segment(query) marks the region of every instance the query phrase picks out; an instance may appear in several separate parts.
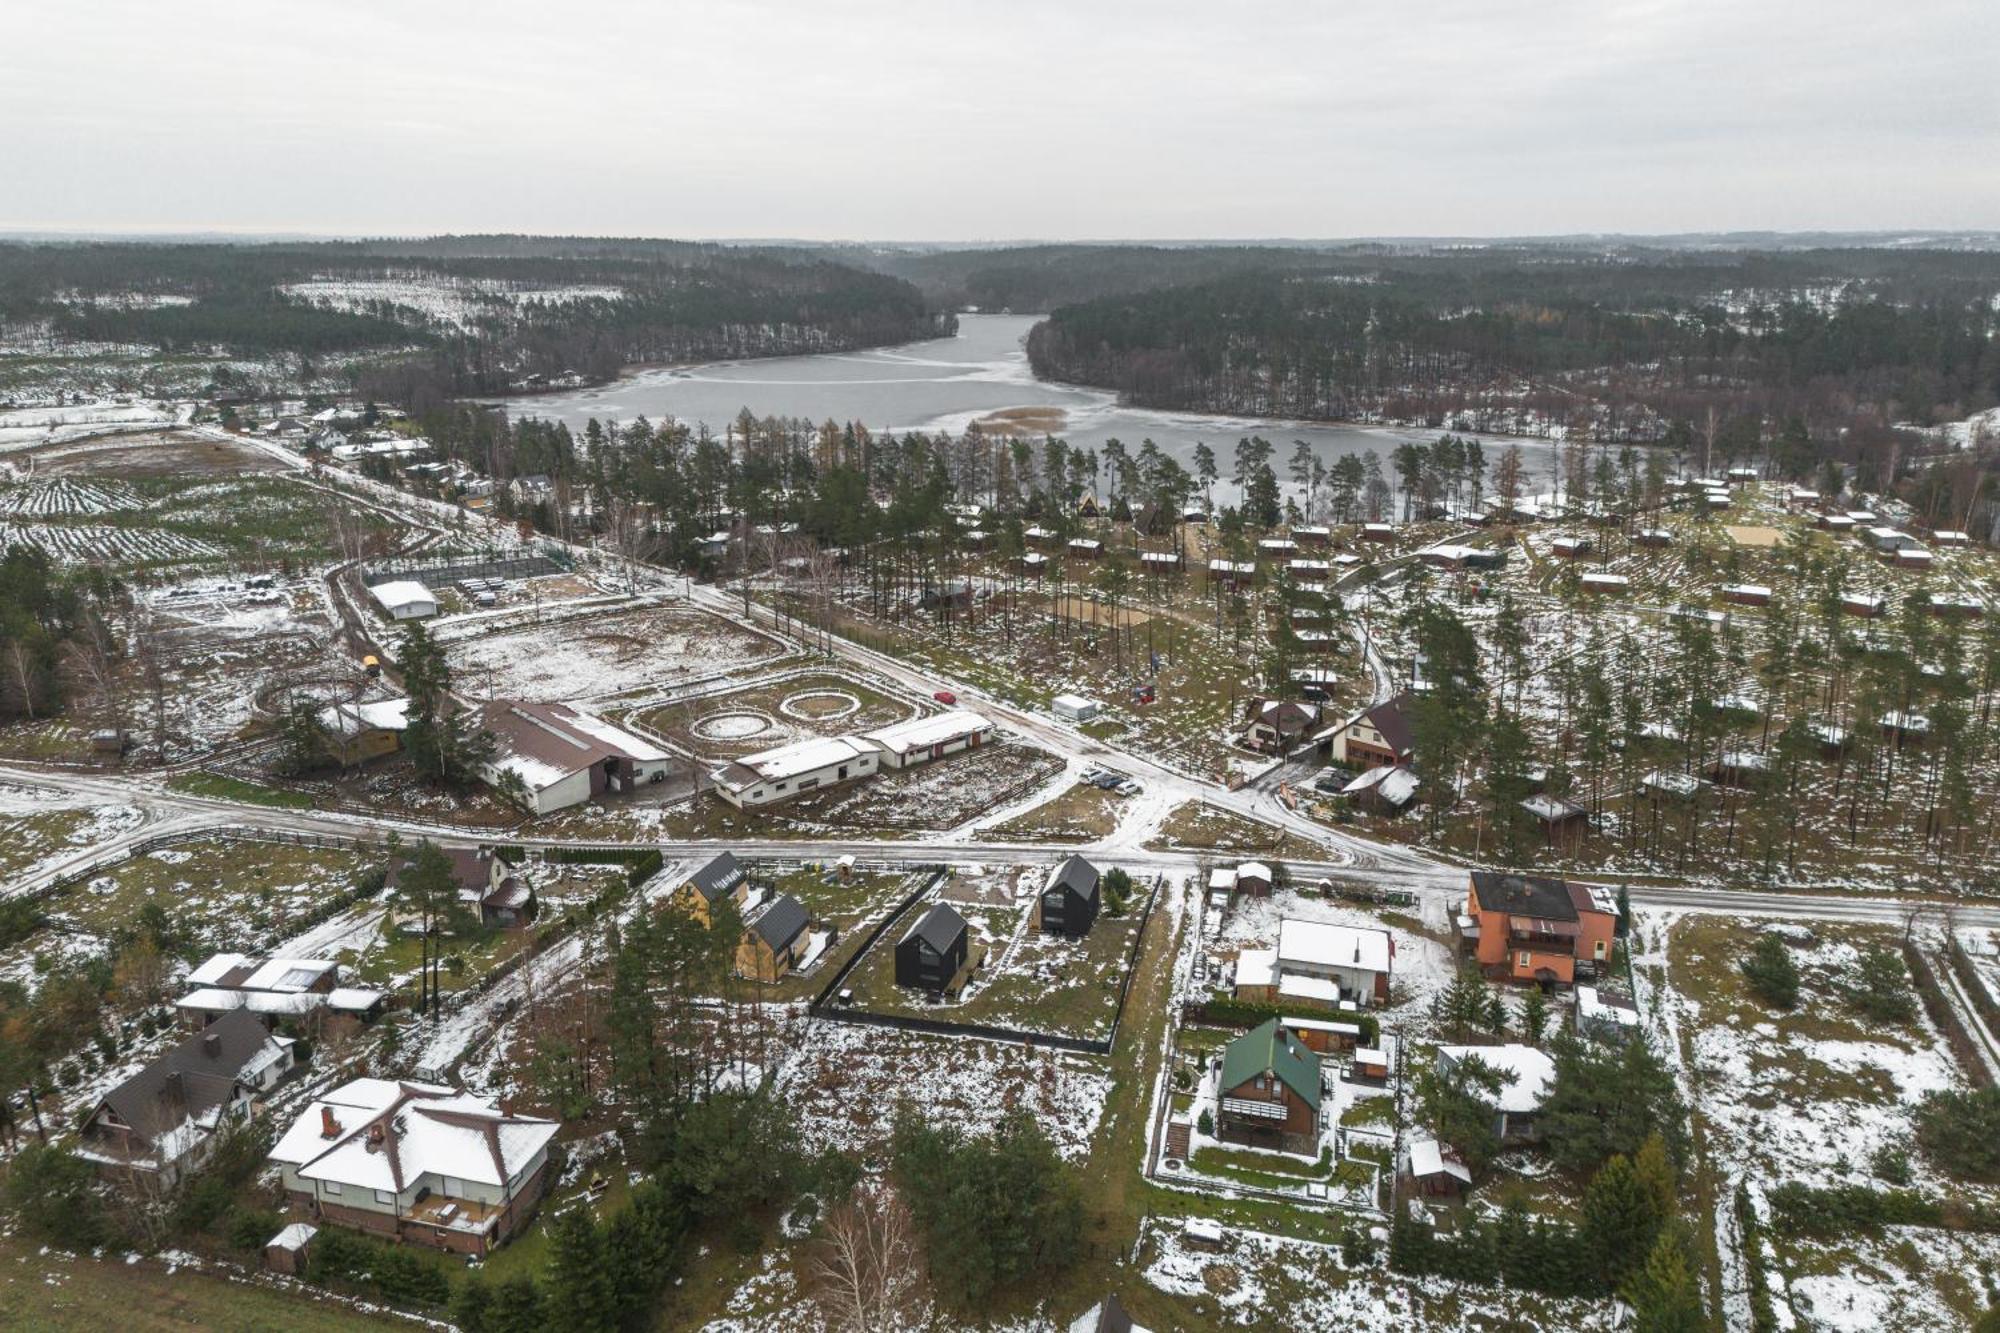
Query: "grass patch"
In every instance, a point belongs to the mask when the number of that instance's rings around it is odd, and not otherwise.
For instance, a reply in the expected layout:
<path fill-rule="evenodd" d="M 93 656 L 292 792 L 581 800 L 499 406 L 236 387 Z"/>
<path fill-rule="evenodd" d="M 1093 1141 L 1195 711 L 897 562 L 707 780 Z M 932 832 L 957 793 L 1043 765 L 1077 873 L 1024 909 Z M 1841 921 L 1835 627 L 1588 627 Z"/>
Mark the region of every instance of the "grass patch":
<path fill-rule="evenodd" d="M 1079 783 L 1046 802 L 1003 823 L 981 829 L 978 836 L 998 841 L 1041 841 L 1092 842 L 1108 836 L 1115 830 L 1120 797 L 1093 785 Z"/>
<path fill-rule="evenodd" d="M 237 803 L 289 809 L 312 809 L 315 803 L 311 796 L 301 792 L 281 790 L 243 779 L 202 770 L 174 775 L 166 784 L 169 789 L 198 797 Z"/>

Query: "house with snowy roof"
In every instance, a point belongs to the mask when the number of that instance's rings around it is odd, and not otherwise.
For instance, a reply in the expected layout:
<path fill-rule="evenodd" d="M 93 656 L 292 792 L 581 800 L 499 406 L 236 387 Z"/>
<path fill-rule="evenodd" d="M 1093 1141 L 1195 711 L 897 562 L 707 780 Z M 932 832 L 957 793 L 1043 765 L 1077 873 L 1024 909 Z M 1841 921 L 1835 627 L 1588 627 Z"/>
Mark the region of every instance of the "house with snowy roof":
<path fill-rule="evenodd" d="M 481 1257 L 520 1231 L 546 1188 L 549 1147 L 559 1128 L 556 1121 L 505 1113 L 491 1100 L 444 1086 L 360 1077 L 316 1099 L 275 1144 L 269 1159 L 280 1167 L 286 1195 L 316 1222 L 351 1227 L 380 1237 Z"/>
<path fill-rule="evenodd" d="M 1286 917 L 1280 923 L 1278 943 L 1274 949 L 1245 949 L 1238 954 L 1235 978 L 1234 997 L 1250 1002 L 1327 1009 L 1363 1007 L 1387 1003 L 1393 971 L 1394 940 L 1386 929 L 1358 927 Z"/>
<path fill-rule="evenodd" d="M 868 741 L 851 737 L 814 737 L 739 758 L 709 773 L 715 795 L 742 810 L 783 803 L 804 793 L 875 776 L 883 753 Z"/>
<path fill-rule="evenodd" d="M 408 699 L 396 698 L 369 702 L 352 701 L 338 702 L 321 709 L 316 715 L 328 755 L 343 767 L 350 767 L 399 750 L 407 727 Z"/>
<path fill-rule="evenodd" d="M 614 793 L 628 793 L 644 785 L 664 782 L 675 766 L 668 752 L 633 732 L 597 716 L 563 704 L 542 704 L 523 701 L 493 700 L 481 705 L 479 723 L 495 737 L 494 755 L 481 769 L 486 781 L 504 790 L 519 784 L 520 798 L 535 814 L 545 814 Z"/>
<path fill-rule="evenodd" d="M 334 960 L 296 957 L 264 957 L 232 952 L 217 953 L 192 970 L 185 981 L 190 989 L 175 1005 L 185 1022 L 198 1030 L 226 1014 L 242 1011 L 258 1016 L 269 1029 L 285 1019 L 298 1019 L 323 1011 L 365 1020 L 380 1011 L 387 999 L 386 993 L 378 989 L 340 985 L 338 964 Z"/>
<path fill-rule="evenodd" d="M 1469 1092 L 1492 1110 L 1494 1135 L 1502 1144 L 1535 1142 L 1540 1136 L 1537 1117 L 1554 1082 L 1554 1061 L 1545 1051 L 1524 1044 L 1510 1043 L 1486 1046 L 1455 1045 L 1438 1047 L 1436 1056 L 1439 1072 L 1448 1075 L 1469 1060 L 1475 1060 L 1500 1074 L 1500 1086 L 1494 1093 L 1475 1083 L 1467 1085 Z"/>
<path fill-rule="evenodd" d="M 294 1064 L 292 1040 L 274 1036 L 258 1016 L 241 1010 L 224 1014 L 106 1093 L 84 1119 L 76 1153 L 121 1186 L 152 1192 L 170 1188 L 207 1161 L 222 1133 L 251 1119 L 257 1099 L 274 1086 Z"/>

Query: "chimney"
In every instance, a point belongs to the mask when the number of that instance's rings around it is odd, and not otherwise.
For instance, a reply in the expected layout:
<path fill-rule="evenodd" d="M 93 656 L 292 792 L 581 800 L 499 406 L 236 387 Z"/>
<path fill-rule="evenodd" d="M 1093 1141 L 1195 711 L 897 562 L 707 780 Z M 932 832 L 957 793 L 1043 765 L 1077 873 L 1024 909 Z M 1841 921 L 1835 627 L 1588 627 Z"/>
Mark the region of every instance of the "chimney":
<path fill-rule="evenodd" d="M 342 1127 L 336 1118 L 330 1106 L 321 1105 L 322 1123 L 321 1135 L 323 1139 L 333 1139 L 338 1137 L 342 1131 Z"/>
<path fill-rule="evenodd" d="M 384 1130 L 382 1124 L 378 1121 L 369 1126 L 365 1149 L 370 1152 L 376 1152 L 380 1150 L 384 1141 Z"/>
<path fill-rule="evenodd" d="M 203 1048 L 204 1054 L 210 1057 L 216 1057 L 220 1055 L 221 1044 L 219 1035 L 211 1028 L 203 1034 Z"/>
<path fill-rule="evenodd" d="M 166 1074 L 162 1083 L 160 1094 L 162 1099 L 170 1102 L 184 1100 L 183 1076 L 179 1070 L 171 1070 Z"/>

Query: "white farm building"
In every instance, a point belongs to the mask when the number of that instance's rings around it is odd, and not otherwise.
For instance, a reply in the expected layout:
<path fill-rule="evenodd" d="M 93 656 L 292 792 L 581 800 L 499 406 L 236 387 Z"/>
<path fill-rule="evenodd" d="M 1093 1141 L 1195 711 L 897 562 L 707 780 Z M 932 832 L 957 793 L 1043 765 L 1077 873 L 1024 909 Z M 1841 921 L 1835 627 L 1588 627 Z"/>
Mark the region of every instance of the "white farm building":
<path fill-rule="evenodd" d="M 392 620 L 401 621 L 430 618 L 438 614 L 439 606 L 433 593 L 422 583 L 412 580 L 396 580 L 373 585 L 369 589 L 372 596 Z"/>
<path fill-rule="evenodd" d="M 817 788 L 875 775 L 880 752 L 867 741 L 849 737 L 812 738 L 744 757 L 710 773 L 717 796 L 741 809 L 776 804 Z"/>
<path fill-rule="evenodd" d="M 494 755 L 483 775 L 497 787 L 519 780 L 533 813 L 544 814 L 579 804 L 609 792 L 629 792 L 639 785 L 663 782 L 675 764 L 669 754 L 645 739 L 602 718 L 563 705 L 497 700 L 483 705 L 480 721 L 496 738 Z"/>
<path fill-rule="evenodd" d="M 884 770 L 911 767 L 980 746 L 992 735 L 993 723 L 978 713 L 961 709 L 918 718 L 862 734 L 859 739 L 880 750 L 879 764 Z"/>

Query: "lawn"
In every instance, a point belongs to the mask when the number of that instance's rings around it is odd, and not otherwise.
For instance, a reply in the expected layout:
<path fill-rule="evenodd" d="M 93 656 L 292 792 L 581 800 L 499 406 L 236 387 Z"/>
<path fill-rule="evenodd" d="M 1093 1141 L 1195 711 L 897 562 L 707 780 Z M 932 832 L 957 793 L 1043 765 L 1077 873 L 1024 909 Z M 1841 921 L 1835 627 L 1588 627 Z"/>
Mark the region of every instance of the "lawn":
<path fill-rule="evenodd" d="M 895 695 L 885 686 L 844 672 L 811 672 L 643 712 L 636 719 L 691 751 L 707 757 L 735 757 L 815 737 L 839 736 L 880 728 L 915 716 L 931 707 Z"/>
<path fill-rule="evenodd" d="M 860 1007 L 878 1012 L 908 1014 L 1081 1038 L 1108 1038 L 1118 1011 L 1119 990 L 1143 906 L 1143 896 L 1136 893 L 1121 919 L 1101 913 L 1090 932 L 1079 941 L 1043 932 L 1026 918 L 1034 903 L 1027 886 L 1038 885 L 1041 871 L 1031 868 L 1018 876 L 1022 898 L 979 878 L 949 881 L 941 893 L 969 922 L 972 957 L 986 956 L 957 1003 L 937 1003 L 894 984 L 894 944 L 930 905 L 922 901 L 893 926 L 848 979 Z"/>
<path fill-rule="evenodd" d="M 221 949 L 266 950 L 293 932 L 292 923 L 320 907 L 329 895 L 350 889 L 366 861 L 352 851 L 213 838 L 162 848 L 123 861 L 85 882 L 73 885 L 47 903 L 49 921 L 43 928 L 0 956 L 0 972 L 42 951 L 72 955 L 95 952 L 136 923 L 147 904 L 159 904 L 190 955 Z"/>
<path fill-rule="evenodd" d="M 987 826 L 977 831 L 980 838 L 1003 842 L 1028 841 L 1092 842 L 1109 836 L 1115 829 L 1122 797 L 1090 784 L 1078 783 L 1050 800 L 1003 823 Z"/>
<path fill-rule="evenodd" d="M 816 925 L 831 924 L 838 936 L 809 974 L 789 976 L 774 984 L 753 984 L 752 993 L 759 1000 L 789 1001 L 815 996 L 864 943 L 871 922 L 912 890 L 923 876 L 891 873 L 858 873 L 844 882 L 829 871 L 806 868 L 796 869 L 771 881 L 777 894 L 790 894 L 804 906 Z M 749 869 L 753 879 L 764 881 L 755 865 Z"/>
<path fill-rule="evenodd" d="M 154 1261 L 131 1263 L 43 1251 L 17 1239 L 0 1237 L 0 1326 L 22 1330 L 89 1333 L 115 1328 L 122 1333 L 174 1333 L 191 1328 L 221 1329 L 227 1333 L 252 1333 L 281 1328 L 291 1333 L 342 1333 L 353 1329 L 410 1329 L 408 1321 L 375 1313 L 300 1288 L 278 1289 L 234 1280 L 187 1267 L 170 1272 Z"/>
<path fill-rule="evenodd" d="M 194 796 L 230 802 L 293 809 L 311 809 L 315 803 L 312 796 L 303 792 L 277 789 L 243 779 L 203 770 L 173 775 L 166 784 L 170 789 Z"/>
<path fill-rule="evenodd" d="M 1203 850 L 1274 855 L 1290 852 L 1302 855 L 1323 852 L 1323 848 L 1267 823 L 1213 808 L 1199 801 L 1186 803 L 1171 812 L 1147 847 L 1153 850 Z"/>

